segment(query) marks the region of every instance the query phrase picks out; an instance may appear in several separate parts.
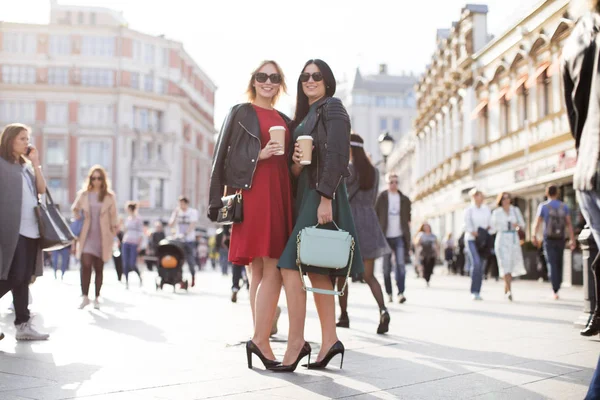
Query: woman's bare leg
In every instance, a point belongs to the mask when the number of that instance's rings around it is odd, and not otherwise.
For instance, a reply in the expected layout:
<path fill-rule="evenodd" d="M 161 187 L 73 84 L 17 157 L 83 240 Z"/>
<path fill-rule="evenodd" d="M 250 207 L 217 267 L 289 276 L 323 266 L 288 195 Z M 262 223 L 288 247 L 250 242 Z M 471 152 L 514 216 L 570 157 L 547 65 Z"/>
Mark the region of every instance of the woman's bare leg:
<path fill-rule="evenodd" d="M 262 261 L 255 263 L 254 261 L 247 266 L 247 272 L 248 278 L 250 282 L 250 288 L 249 293 L 251 310 L 252 314 L 253 324 L 254 326 L 256 321 L 255 312 L 255 307 L 257 291 L 263 276 L 263 266 Z"/>
<path fill-rule="evenodd" d="M 254 311 L 255 319 L 255 324 L 254 335 L 252 340 L 262 352 L 264 356 L 272 360 L 275 359 L 269 340 L 272 324 L 281 289 L 282 280 L 280 271 L 277 267 L 277 259 L 266 258 L 254 259 L 253 264 L 257 265 L 262 264 L 262 279 L 256 295 Z"/>
<path fill-rule="evenodd" d="M 302 286 L 300 276 L 298 271 L 289 269 L 281 268 L 281 273 L 286 295 L 287 305 L 289 320 L 289 331 L 287 349 L 282 364 L 287 365 L 294 363 L 300 352 L 305 342 L 304 335 L 306 312 L 306 293 Z"/>
<path fill-rule="evenodd" d="M 335 314 L 335 303 L 334 296 L 314 293 L 315 302 L 321 326 L 322 336 L 322 343 L 320 351 L 317 358 L 317 361 L 321 361 L 330 349 L 338 340 L 336 331 Z M 311 281 L 313 287 L 321 289 L 333 290 L 333 286 L 330 277 L 326 275 L 310 273 L 308 275 Z"/>

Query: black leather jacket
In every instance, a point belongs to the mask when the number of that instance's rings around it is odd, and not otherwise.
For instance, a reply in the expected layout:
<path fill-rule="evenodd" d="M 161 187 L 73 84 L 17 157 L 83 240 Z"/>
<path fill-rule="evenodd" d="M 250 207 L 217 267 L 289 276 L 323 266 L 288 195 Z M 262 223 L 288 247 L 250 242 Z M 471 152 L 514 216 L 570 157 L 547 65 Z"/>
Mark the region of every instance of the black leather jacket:
<path fill-rule="evenodd" d="M 317 112 L 309 117 L 305 124 L 306 132 L 310 132 L 314 140 L 314 147 L 312 159 L 312 163 L 307 167 L 309 172 L 309 186 L 325 197 L 331 199 L 335 197 L 335 193 L 344 178 L 350 176 L 349 168 L 350 138 L 351 130 L 350 119 L 344 106 L 338 98 L 329 97 L 319 100 L 317 107 Z"/>
<path fill-rule="evenodd" d="M 600 28 L 600 15 L 591 12 L 581 18 L 573 30 L 563 49 L 563 59 L 562 70 L 566 108 L 572 133 L 575 140 L 578 153 L 578 159 L 573 179 L 574 188 L 580 190 L 592 190 L 594 184 L 600 149 L 600 75 L 594 66 L 596 55 L 599 50 L 595 40 Z"/>
<path fill-rule="evenodd" d="M 225 185 L 230 189 L 243 189 L 247 190 L 251 188 L 254 174 L 262 146 L 259 119 L 251 103 L 243 103 L 232 107 L 223 124 L 215 148 L 213 158 L 209 194 L 209 206 L 208 215 L 211 220 L 216 221 L 218 209 L 222 208 L 222 198 Z M 281 112 L 279 113 L 287 125 L 291 120 Z M 292 146 L 291 142 L 286 146 Z"/>

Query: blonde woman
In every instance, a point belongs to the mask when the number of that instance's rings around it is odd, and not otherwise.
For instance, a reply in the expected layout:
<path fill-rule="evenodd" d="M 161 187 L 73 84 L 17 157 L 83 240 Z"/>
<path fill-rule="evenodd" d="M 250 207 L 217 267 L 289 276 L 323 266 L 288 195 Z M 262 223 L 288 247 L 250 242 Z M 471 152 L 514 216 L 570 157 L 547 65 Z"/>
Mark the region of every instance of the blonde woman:
<path fill-rule="evenodd" d="M 110 190 L 110 186 L 105 169 L 97 164 L 90 169 L 83 188 L 78 194 L 76 199 L 72 206 L 73 212 L 77 218 L 85 218 L 78 242 L 77 253 L 77 258 L 81 260 L 81 285 L 83 298 L 79 309 L 85 308 L 90 302 L 88 294 L 93 269 L 95 273 L 95 292 L 94 307 L 99 310 L 99 302 L 100 292 L 103 281 L 103 273 L 104 263 L 111 259 L 114 239 L 118 231 L 118 221 L 116 199 L 115 194 Z"/>
<path fill-rule="evenodd" d="M 279 65 L 274 60 L 264 61 L 251 73 L 247 89 L 250 102 L 237 105 L 232 108 L 225 120 L 216 145 L 211 176 L 209 214 L 211 220 L 216 221 L 218 211 L 222 206 L 221 198 L 225 188 L 242 191 L 244 212 L 244 220 L 232 226 L 230 240 L 228 261 L 237 265 L 250 265 L 251 275 L 250 301 L 254 319 L 254 336 L 246 345 L 248 367 L 252 368 L 252 354 L 256 354 L 267 368 L 277 364 L 269 340 L 273 321 L 276 317 L 277 304 L 281 290 L 282 280 L 277 264 L 293 228 L 291 184 L 288 165 L 292 150 L 290 133 L 287 127 L 290 119 L 274 108 L 279 97 L 286 89 L 284 75 Z M 270 128 L 277 126 L 284 130 L 284 141 L 271 139 Z"/>

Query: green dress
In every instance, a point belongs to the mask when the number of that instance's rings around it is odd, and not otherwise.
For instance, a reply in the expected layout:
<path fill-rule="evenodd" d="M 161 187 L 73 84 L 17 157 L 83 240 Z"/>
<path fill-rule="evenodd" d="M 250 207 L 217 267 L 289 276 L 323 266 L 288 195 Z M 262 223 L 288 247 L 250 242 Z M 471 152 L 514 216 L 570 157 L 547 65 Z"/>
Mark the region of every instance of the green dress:
<path fill-rule="evenodd" d="M 317 210 L 320 204 L 321 196 L 315 189 L 310 189 L 308 167 L 303 169 L 298 179 L 297 194 L 294 206 L 295 226 L 278 263 L 279 268 L 298 270 L 296 263 L 297 255 L 297 236 L 302 229 L 316 225 L 318 221 L 317 216 Z M 355 227 L 345 183 L 345 179 L 338 187 L 332 202 L 333 218 L 339 228 L 350 233 L 354 238 L 356 243 L 353 261 L 351 268 L 351 275 L 362 273 L 364 269 L 363 263 L 358 242 L 358 237 Z M 306 272 L 338 276 L 347 276 L 347 269 L 336 270 L 302 265 L 302 270 Z M 312 134 L 306 131 L 304 127 L 307 120 L 316 110 L 316 103 L 311 107 L 307 116 L 294 131 L 294 142 L 299 136 Z M 335 229 L 332 223 L 323 228 Z"/>

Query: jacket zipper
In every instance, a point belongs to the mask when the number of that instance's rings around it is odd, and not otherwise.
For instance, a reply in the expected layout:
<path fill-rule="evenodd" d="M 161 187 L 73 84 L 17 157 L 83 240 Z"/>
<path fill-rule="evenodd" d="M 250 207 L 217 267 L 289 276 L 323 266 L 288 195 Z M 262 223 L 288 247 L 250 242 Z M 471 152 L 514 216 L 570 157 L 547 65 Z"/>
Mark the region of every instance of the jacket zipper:
<path fill-rule="evenodd" d="M 253 177 L 254 175 L 259 161 L 260 151 L 261 144 L 259 139 L 255 136 L 239 121 L 238 120 L 239 125 L 252 137 L 259 141 L 259 151 L 255 159 L 256 160 L 254 163 L 254 167 L 248 189 L 252 188 Z"/>

